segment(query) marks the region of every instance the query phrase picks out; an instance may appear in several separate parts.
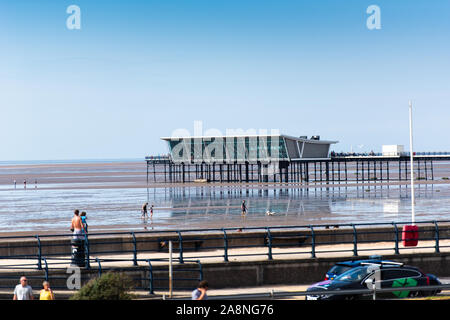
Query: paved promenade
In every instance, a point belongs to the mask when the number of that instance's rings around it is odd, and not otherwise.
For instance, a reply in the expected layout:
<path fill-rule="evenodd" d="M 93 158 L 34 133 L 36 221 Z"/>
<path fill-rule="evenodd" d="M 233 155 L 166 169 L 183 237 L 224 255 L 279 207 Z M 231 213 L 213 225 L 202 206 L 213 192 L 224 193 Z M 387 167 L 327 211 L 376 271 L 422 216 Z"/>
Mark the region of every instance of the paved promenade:
<path fill-rule="evenodd" d="M 250 248 L 238 248 L 228 249 L 228 258 L 229 262 L 245 262 L 268 261 L 268 247 L 252 247 Z M 133 267 L 133 254 L 115 254 L 113 255 L 90 255 L 91 261 L 91 268 L 97 268 L 98 264 L 94 259 L 98 258 L 102 268 L 123 267 Z M 315 250 L 316 258 L 335 258 L 339 260 L 346 258 L 353 259 L 353 244 L 339 244 L 337 245 L 318 245 Z M 199 260 L 202 264 L 215 263 L 224 263 L 224 250 L 203 250 L 199 251 L 183 251 L 183 260 L 187 262 L 195 260 Z M 284 260 L 311 259 L 310 247 L 304 246 L 305 247 L 272 248 L 272 260 Z M 358 244 L 358 256 L 382 255 L 391 255 L 395 254 L 393 242 L 380 243 Z M 22 266 L 29 265 L 32 270 L 37 264 L 37 259 L 0 259 L 0 267 L 2 272 L 17 272 L 24 268 L 16 268 L 13 266 Z M 138 261 L 138 265 L 147 266 L 149 263 L 143 260 L 152 259 L 152 266 L 168 265 L 169 256 L 168 252 L 159 252 L 157 253 L 138 253 L 137 257 Z M 419 247 L 407 247 L 399 246 L 399 254 L 410 254 L 435 253 L 435 241 L 419 241 Z M 70 266 L 70 256 L 63 256 L 59 257 L 46 257 L 48 267 L 66 268 Z M 440 243 L 440 253 L 450 253 L 450 240 L 442 240 Z M 172 257 L 174 265 L 179 263 L 179 253 L 175 246 Z"/>

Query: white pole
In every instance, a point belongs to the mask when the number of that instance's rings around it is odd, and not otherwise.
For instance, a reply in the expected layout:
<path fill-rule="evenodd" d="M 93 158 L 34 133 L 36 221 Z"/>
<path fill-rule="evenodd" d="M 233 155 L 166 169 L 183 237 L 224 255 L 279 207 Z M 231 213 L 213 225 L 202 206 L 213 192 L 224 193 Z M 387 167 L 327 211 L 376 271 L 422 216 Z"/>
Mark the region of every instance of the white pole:
<path fill-rule="evenodd" d="M 172 290 L 173 292 L 172 285 L 172 281 L 173 281 L 172 277 L 173 273 L 172 266 L 172 241 L 169 241 L 169 298 L 172 298 Z"/>
<path fill-rule="evenodd" d="M 411 211 L 412 217 L 412 223 L 414 226 L 415 222 L 415 202 L 414 181 L 414 173 L 413 152 L 413 136 L 412 131 L 413 133 L 412 124 L 412 103 L 413 102 L 409 101 L 409 117 L 410 137 L 410 165 L 411 193 L 411 205 L 412 213 Z"/>

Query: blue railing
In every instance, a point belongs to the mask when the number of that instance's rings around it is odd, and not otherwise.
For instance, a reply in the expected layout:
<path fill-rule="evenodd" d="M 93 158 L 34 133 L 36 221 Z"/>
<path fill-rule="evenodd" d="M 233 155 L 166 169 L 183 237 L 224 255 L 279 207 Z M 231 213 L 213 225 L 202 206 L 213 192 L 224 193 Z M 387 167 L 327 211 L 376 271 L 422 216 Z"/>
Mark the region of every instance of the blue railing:
<path fill-rule="evenodd" d="M 226 263 L 232 258 L 256 256 L 264 256 L 271 261 L 275 256 L 300 255 L 307 257 L 316 258 L 318 253 L 345 253 L 356 256 L 374 251 L 391 251 L 399 255 L 400 250 L 417 249 L 430 249 L 437 253 L 450 246 L 441 242 L 450 239 L 450 220 L 415 222 L 419 227 L 419 245 L 415 247 L 401 247 L 402 239 L 402 226 L 412 222 L 401 222 L 345 224 L 234 228 L 155 231 L 118 232 L 112 233 L 91 233 L 85 237 L 86 268 L 90 269 L 90 263 L 106 255 L 132 255 L 128 260 L 138 267 L 139 255 L 146 254 L 160 255 L 168 250 L 168 242 L 172 241 L 177 260 L 182 265 L 187 254 L 189 259 L 221 259 Z M 71 254 L 70 240 L 73 235 L 63 234 L 48 235 L 0 237 L 0 260 L 15 259 L 35 259 L 35 267 L 42 271 L 44 259 L 54 265 L 68 260 Z M 245 248 L 267 249 L 250 252 L 239 252 Z M 364 247 L 365 244 L 377 244 L 383 242 L 383 246 Z M 333 247 L 333 245 L 348 245 L 343 248 Z M 290 250 L 277 250 L 281 248 L 290 248 Z"/>
<path fill-rule="evenodd" d="M 419 244 L 414 247 L 402 246 L 402 227 L 412 222 L 403 222 L 288 226 L 208 229 L 195 229 L 156 231 L 101 233 L 91 233 L 85 237 L 85 269 L 94 269 L 84 276 L 90 277 L 121 268 L 128 263 L 147 272 L 140 277 L 132 279 L 139 284 L 136 288 L 147 290 L 151 293 L 159 289 L 167 289 L 167 258 L 161 258 L 168 249 L 168 242 L 172 240 L 177 265 L 174 269 L 174 289 L 181 290 L 192 287 L 199 280 L 203 279 L 203 270 L 200 260 L 219 259 L 226 263 L 233 258 L 260 256 L 270 261 L 277 257 L 299 255 L 308 258 L 315 258 L 319 255 L 324 257 L 331 253 L 341 253 L 349 256 L 370 255 L 374 251 L 389 251 L 399 255 L 401 250 L 426 249 L 430 252 L 438 253 L 450 247 L 449 243 L 442 242 L 450 239 L 450 220 L 415 222 L 419 229 Z M 17 272 L 0 273 L 0 279 L 16 279 L 18 271 L 37 270 L 30 278 L 53 281 L 66 280 L 67 265 L 72 261 L 69 241 L 73 235 L 63 234 L 50 235 L 18 236 L 0 237 L 0 252 L 5 253 L 0 258 L 0 271 L 13 270 Z M 240 252 L 244 249 L 255 248 L 252 252 Z M 24 262 L 7 264 L 12 259 Z M 155 262 L 162 262 L 162 266 L 154 267 Z M 145 259 L 138 256 L 146 254 Z M 114 255 L 106 259 L 105 255 Z"/>

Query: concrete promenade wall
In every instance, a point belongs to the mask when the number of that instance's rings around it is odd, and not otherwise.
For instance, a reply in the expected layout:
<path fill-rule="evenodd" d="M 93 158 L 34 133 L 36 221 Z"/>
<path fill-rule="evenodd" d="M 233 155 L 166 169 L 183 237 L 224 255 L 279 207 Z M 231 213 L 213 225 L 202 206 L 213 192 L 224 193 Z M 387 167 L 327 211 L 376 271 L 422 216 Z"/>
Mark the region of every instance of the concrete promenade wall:
<path fill-rule="evenodd" d="M 350 260 L 347 258 L 317 258 L 314 259 L 280 260 L 270 261 L 261 261 L 249 263 L 243 263 L 211 264 L 203 265 L 203 273 L 205 278 L 216 288 L 261 286 L 269 285 L 292 284 L 309 284 L 323 280 L 325 273 L 332 265 L 338 261 Z M 393 260 L 421 268 L 425 273 L 430 273 L 444 277 L 450 276 L 450 253 L 432 253 L 430 254 L 411 254 L 387 255 L 382 257 Z"/>
<path fill-rule="evenodd" d="M 288 255 L 278 256 L 273 260 L 268 260 L 267 256 L 249 259 L 244 258 L 239 261 L 223 262 L 220 257 L 215 261 L 202 263 L 203 278 L 209 281 L 212 288 L 231 288 L 289 284 L 308 284 L 322 280 L 327 270 L 336 262 L 367 257 L 370 253 L 365 251 L 354 258 L 351 251 L 339 256 L 321 253 L 319 258 L 311 258 L 308 254 L 303 258 L 293 258 Z M 444 277 L 450 277 L 450 251 L 435 253 L 432 246 L 427 252 L 392 254 L 383 254 L 383 259 L 390 259 L 419 267 L 425 272 Z M 134 247 L 132 234 L 110 236 L 90 236 L 91 257 L 100 257 L 113 251 L 123 251 L 132 252 Z M 203 250 L 214 250 L 210 247 L 224 248 L 223 232 L 211 232 L 200 234 L 182 233 L 185 250 L 201 255 Z M 291 248 L 304 248 L 306 253 L 311 246 L 311 231 L 306 229 L 279 231 L 275 229 L 271 231 L 273 247 L 286 244 Z M 37 238 L 22 238 L 20 239 L 0 239 L 0 255 L 3 261 L 14 255 L 37 255 Z M 148 250 L 155 252 L 167 252 L 167 245 L 161 248 L 161 244 L 168 240 L 178 241 L 178 235 L 174 232 L 153 234 L 136 234 L 136 244 L 138 253 Z M 254 246 L 261 248 L 267 244 L 267 233 L 263 231 L 246 231 L 241 232 L 227 232 L 229 248 Z M 352 228 L 327 229 L 318 227 L 315 231 L 316 244 L 352 243 L 354 237 Z M 40 237 L 41 253 L 44 257 L 52 254 L 66 256 L 70 255 L 70 235 L 54 238 Z M 382 228 L 358 228 L 358 243 L 365 244 L 369 242 L 395 240 L 394 227 Z M 149 286 L 149 268 L 141 261 L 139 266 L 135 267 L 130 263 L 126 266 L 120 266 L 104 268 L 104 273 L 109 269 L 120 270 L 137 279 L 136 285 L 144 288 Z M 154 264 L 153 269 L 153 278 L 168 278 L 168 264 Z M 50 280 L 56 285 L 64 286 L 67 275 L 64 269 L 50 271 L 50 279 L 60 277 L 60 280 Z M 434 240 L 435 231 L 433 226 L 420 226 L 419 239 Z M 185 273 L 176 271 L 186 266 L 178 264 L 175 258 L 174 271 L 181 277 L 194 278 L 198 273 Z M 91 270 L 82 270 L 83 275 L 87 278 L 95 277 L 98 273 L 97 264 L 91 263 Z M 167 280 L 155 280 L 155 287 L 167 286 Z M 442 229 L 439 237 L 449 239 L 449 230 Z M 30 270 L 28 274 L 42 275 L 43 272 Z M 196 281 L 190 281 L 186 284 L 193 287 Z M 399 235 L 401 241 L 401 228 Z M 393 248 L 393 243 L 388 246 Z"/>
<path fill-rule="evenodd" d="M 178 234 L 174 232 L 163 232 L 159 233 L 135 233 L 135 243 L 131 232 L 117 235 L 95 234 L 89 235 L 89 247 L 91 255 L 98 256 L 115 253 L 133 253 L 135 246 L 138 253 L 145 252 L 167 252 L 167 240 L 172 240 L 174 244 L 174 250 L 178 251 L 179 241 Z M 40 242 L 40 255 L 45 256 L 66 256 L 71 254 L 71 248 L 70 244 L 71 234 L 55 236 L 26 237 L 16 238 L 0 238 L 0 257 L 5 258 L 17 256 L 38 256 Z M 206 232 L 182 232 L 183 250 L 190 251 L 217 250 L 224 247 L 224 235 L 222 231 Z M 312 237 L 311 229 L 305 228 L 290 229 L 286 228 L 281 229 L 273 228 L 270 231 L 272 247 L 296 247 L 307 248 L 311 247 Z M 227 231 L 227 244 L 229 249 L 241 247 L 263 247 L 268 245 L 268 232 L 262 229 L 246 231 L 245 228 L 243 232 Z M 353 228 L 326 229 L 323 227 L 314 229 L 315 245 L 350 244 L 354 241 Z M 387 226 L 378 228 L 356 227 L 358 245 L 372 242 L 391 242 L 393 248 L 396 237 L 394 226 Z M 431 225 L 419 226 L 419 240 L 435 240 L 435 228 Z M 439 238 L 444 239 L 450 239 L 450 226 L 440 227 Z M 401 226 L 398 226 L 398 239 L 401 243 Z"/>

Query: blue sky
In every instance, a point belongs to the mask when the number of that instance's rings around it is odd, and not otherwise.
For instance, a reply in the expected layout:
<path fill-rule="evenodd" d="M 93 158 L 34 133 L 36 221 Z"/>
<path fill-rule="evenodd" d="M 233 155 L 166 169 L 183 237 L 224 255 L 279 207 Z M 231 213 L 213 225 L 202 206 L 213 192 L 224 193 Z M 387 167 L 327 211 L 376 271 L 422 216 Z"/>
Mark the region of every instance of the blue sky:
<path fill-rule="evenodd" d="M 450 1 L 426 1 L 247 1 L 176 0 L 154 1 L 4 1 L 0 2 L 0 160 L 123 158 L 138 158 L 168 151 L 160 139 L 183 127 L 193 133 L 194 120 L 202 120 L 204 129 L 278 130 L 289 135 L 321 135 L 322 139 L 340 140 L 335 151 L 381 151 L 382 144 L 404 144 L 408 150 L 408 99 L 414 103 L 414 142 L 416 151 L 450 151 L 448 130 L 450 115 Z M 67 7 L 74 4 L 81 8 L 81 30 L 70 30 L 66 27 Z M 366 8 L 373 3 L 381 8 L 381 30 L 368 30 Z"/>

